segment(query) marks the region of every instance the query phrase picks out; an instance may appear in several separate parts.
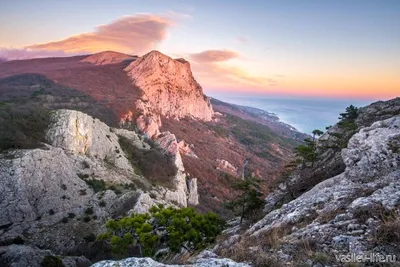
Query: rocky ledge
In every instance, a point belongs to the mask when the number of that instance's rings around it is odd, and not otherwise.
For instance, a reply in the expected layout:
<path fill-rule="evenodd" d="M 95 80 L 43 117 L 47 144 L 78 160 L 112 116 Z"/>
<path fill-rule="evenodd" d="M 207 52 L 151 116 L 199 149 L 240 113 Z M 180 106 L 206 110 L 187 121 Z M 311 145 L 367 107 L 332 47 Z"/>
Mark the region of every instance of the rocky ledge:
<path fill-rule="evenodd" d="M 381 121 L 374 122 L 371 126 L 362 128 L 359 132 L 352 136 L 346 148 L 342 149 L 341 156 L 345 166 L 345 171 L 318 184 L 292 201 L 272 210 L 262 219 L 256 223 L 242 235 L 234 234 L 225 241 L 214 248 L 221 255 L 236 259 L 242 257 L 251 258 L 250 254 L 263 254 L 270 262 L 272 258 L 276 267 L 286 261 L 290 266 L 302 262 L 314 267 L 321 261 L 327 266 L 338 266 L 334 255 L 346 255 L 353 253 L 359 255 L 373 253 L 388 255 L 395 255 L 400 259 L 400 251 L 398 246 L 400 225 L 400 116 L 396 115 Z M 245 247 L 248 252 L 243 252 Z"/>

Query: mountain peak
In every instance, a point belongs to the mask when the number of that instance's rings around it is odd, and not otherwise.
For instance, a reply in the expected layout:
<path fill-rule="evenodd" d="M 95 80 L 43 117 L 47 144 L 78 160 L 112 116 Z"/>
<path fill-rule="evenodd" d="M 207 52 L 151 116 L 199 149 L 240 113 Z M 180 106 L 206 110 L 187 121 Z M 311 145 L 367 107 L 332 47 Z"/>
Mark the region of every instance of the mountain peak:
<path fill-rule="evenodd" d="M 138 57 L 112 51 L 105 51 L 94 54 L 93 54 L 81 60 L 83 62 L 88 62 L 97 65 L 103 65 L 120 63 L 127 60 L 132 60 Z"/>
<path fill-rule="evenodd" d="M 152 108 L 161 115 L 169 117 L 180 118 L 188 116 L 208 121 L 212 119 L 213 111 L 208 98 L 204 95 L 201 87 L 194 78 L 189 65 L 184 59 L 173 59 L 165 55 L 158 51 L 153 50 L 131 63 L 125 70 L 132 79 L 134 86 L 140 88 L 143 93 L 142 99 L 150 104 Z"/>

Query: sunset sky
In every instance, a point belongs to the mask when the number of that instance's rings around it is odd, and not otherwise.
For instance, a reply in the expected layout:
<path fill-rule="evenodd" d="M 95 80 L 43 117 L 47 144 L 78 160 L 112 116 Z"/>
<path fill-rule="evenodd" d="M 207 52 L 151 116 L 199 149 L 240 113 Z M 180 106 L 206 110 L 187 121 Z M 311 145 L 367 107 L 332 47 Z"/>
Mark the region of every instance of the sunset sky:
<path fill-rule="evenodd" d="M 324 96 L 387 99 L 400 95 L 400 0 L 343 0 L 339 1 L 283 0 L 269 1 L 201 0 L 116 0 L 112 1 L 98 0 L 71 0 L 65 1 L 43 0 L 32 1 L 22 0 L 0 0 L 0 57 L 10 59 L 81 54 L 110 50 L 133 54 L 142 55 L 154 49 L 158 50 L 172 57 L 183 57 L 190 61 L 194 75 L 207 92 L 232 91 L 240 93 L 261 93 L 271 95 L 310 96 Z"/>

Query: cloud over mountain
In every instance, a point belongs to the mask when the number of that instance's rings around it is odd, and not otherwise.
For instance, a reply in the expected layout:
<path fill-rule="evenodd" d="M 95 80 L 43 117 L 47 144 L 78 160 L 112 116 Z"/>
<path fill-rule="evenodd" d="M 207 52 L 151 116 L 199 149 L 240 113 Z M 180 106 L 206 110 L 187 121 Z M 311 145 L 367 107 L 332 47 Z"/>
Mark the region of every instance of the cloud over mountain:
<path fill-rule="evenodd" d="M 205 50 L 205 51 L 190 54 L 189 57 L 191 59 L 194 73 L 201 83 L 207 87 L 224 87 L 229 86 L 231 89 L 239 86 L 254 87 L 259 87 L 265 84 L 267 78 L 252 76 L 243 69 L 234 65 L 227 64 L 230 59 L 238 59 L 240 55 L 237 52 L 229 50 Z"/>
<path fill-rule="evenodd" d="M 135 53 L 137 54 L 144 53 L 152 49 L 167 36 L 167 29 L 173 25 L 172 19 L 162 16 L 147 14 L 139 14 L 137 15 L 125 16 L 110 23 L 99 26 L 92 32 L 72 36 L 62 40 L 41 44 L 30 45 L 26 48 L 37 50 L 63 51 L 67 53 L 88 52 L 98 52 L 108 50 L 113 50 L 126 53 Z"/>
<path fill-rule="evenodd" d="M 20 48 L 0 48 L 0 62 L 2 61 L 15 60 L 19 60 L 35 58 L 54 57 L 60 57 L 73 56 L 78 54 L 80 53 L 67 53 L 63 51 L 53 50 L 40 50 L 36 49 Z"/>

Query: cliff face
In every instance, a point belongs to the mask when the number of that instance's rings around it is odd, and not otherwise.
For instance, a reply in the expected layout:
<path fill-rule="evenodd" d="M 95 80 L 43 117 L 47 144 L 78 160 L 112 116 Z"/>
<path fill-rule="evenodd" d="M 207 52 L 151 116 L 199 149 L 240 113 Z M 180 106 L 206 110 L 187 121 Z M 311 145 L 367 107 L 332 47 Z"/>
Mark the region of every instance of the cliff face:
<path fill-rule="evenodd" d="M 231 256 L 244 247 L 252 246 L 248 252 L 239 255 L 250 260 L 257 255 L 264 255 L 264 261 L 274 262 L 274 266 L 280 266 L 285 262 L 289 267 L 301 263 L 316 267 L 320 264 L 326 266 L 343 266 L 345 262 L 341 262 L 335 256 L 354 253 L 358 255 L 369 255 L 375 253 L 400 257 L 400 251 L 398 246 L 400 225 L 400 194 L 398 189 L 400 185 L 400 117 L 399 112 L 400 102 L 399 98 L 384 102 L 378 102 L 361 109 L 356 123 L 362 127 L 350 138 L 345 148 L 341 149 L 325 148 L 325 152 L 319 152 L 319 158 L 314 167 L 299 168 L 267 198 L 266 216 L 256 223 L 243 235 L 235 234 L 216 247 L 216 251 L 224 256 Z M 297 180 L 297 185 L 304 186 L 298 180 L 311 183 L 316 181 L 309 180 L 313 172 L 329 177 L 323 181 L 316 184 L 307 191 L 296 197 L 290 202 L 283 199 L 294 192 L 289 189 Z M 335 142 L 339 128 L 335 124 L 319 142 L 331 146 L 330 142 Z M 341 166 L 335 170 L 330 167 Z"/>
<path fill-rule="evenodd" d="M 173 188 L 169 189 L 156 185 L 152 185 L 141 173 L 134 169 L 129 155 L 125 152 L 119 140 L 122 135 L 136 149 L 147 150 L 151 149 L 145 138 L 132 131 L 111 128 L 97 119 L 78 111 L 68 110 L 59 110 L 52 113 L 50 126 L 46 133 L 46 146 L 42 149 L 15 150 L 0 154 L 0 244 L 7 244 L 16 238 L 21 238 L 25 243 L 49 249 L 57 253 L 65 253 L 73 251 L 84 244 L 84 237 L 90 233 L 98 234 L 107 220 L 112 217 L 125 216 L 131 212 L 143 213 L 156 204 L 174 205 L 184 207 L 188 204 L 198 204 L 197 193 L 192 191 L 197 188 L 196 179 L 191 180 L 189 191 L 175 136 L 165 132 L 159 139 L 161 149 L 170 156 L 178 172 L 173 179 Z M 101 187 L 92 186 L 101 184 L 101 180 L 105 182 Z"/>
<path fill-rule="evenodd" d="M 141 102 L 146 103 L 146 107 L 159 114 L 167 117 L 180 118 L 187 116 L 196 118 L 207 121 L 211 121 L 213 114 L 213 110 L 208 98 L 203 94 L 201 86 L 197 83 L 192 74 L 189 62 L 185 61 L 181 59 L 175 60 L 157 51 L 152 51 L 131 63 L 125 70 L 131 78 L 134 85 L 142 90 Z"/>

